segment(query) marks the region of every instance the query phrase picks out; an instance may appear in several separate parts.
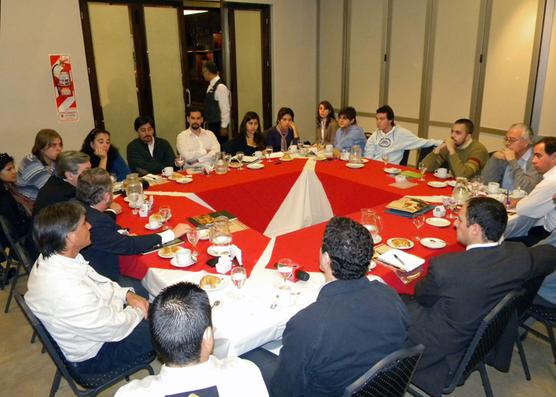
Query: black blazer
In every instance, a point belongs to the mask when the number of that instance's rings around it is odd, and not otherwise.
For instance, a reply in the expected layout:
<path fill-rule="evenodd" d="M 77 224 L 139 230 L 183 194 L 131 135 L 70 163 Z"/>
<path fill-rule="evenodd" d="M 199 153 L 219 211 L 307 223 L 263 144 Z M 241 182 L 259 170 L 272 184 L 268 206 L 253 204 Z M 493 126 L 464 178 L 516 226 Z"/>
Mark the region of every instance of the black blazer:
<path fill-rule="evenodd" d="M 270 382 L 269 389 L 273 397 L 280 396 L 294 397 L 299 396 L 340 396 L 345 387 L 370 368 L 375 363 L 390 353 L 403 347 L 407 337 L 408 317 L 404 304 L 392 288 L 377 281 L 370 282 L 366 277 L 355 280 L 336 280 L 322 287 L 316 302 L 299 312 L 288 321 L 283 336 L 283 346 L 280 352 L 278 367 Z"/>
<path fill-rule="evenodd" d="M 414 299 L 406 301 L 411 319 L 409 339 L 412 344 L 425 344 L 425 350 L 414 377 L 414 383 L 433 396 L 439 395 L 455 369 L 484 316 L 510 291 L 520 287 L 531 274 L 533 267 L 531 253 L 522 243 L 505 242 L 498 246 L 472 249 L 468 251 L 443 255 L 432 259 L 426 276 L 416 287 Z M 510 352 L 513 345 L 511 339 Z"/>
<path fill-rule="evenodd" d="M 137 137 L 127 145 L 127 159 L 129 167 L 132 172 L 137 172 L 143 175 L 149 173 L 160 174 L 163 168 L 170 166 L 174 167 L 175 154 L 171 145 L 164 138 L 155 137 L 154 147 L 152 157 L 147 145 Z"/>
<path fill-rule="evenodd" d="M 91 245 L 80 252 L 89 263 L 98 273 L 107 277 L 116 282 L 120 276 L 119 259 L 119 255 L 125 255 L 138 254 L 153 248 L 156 245 L 161 243 L 161 237 L 157 234 L 153 234 L 141 236 L 128 236 L 118 233 L 118 227 L 113 218 L 108 215 L 89 206 L 85 206 L 86 210 L 86 218 L 91 226 Z"/>
<path fill-rule="evenodd" d="M 60 202 L 68 201 L 74 198 L 76 194 L 76 188 L 72 185 L 56 175 L 52 175 L 45 184 L 39 191 L 33 209 L 33 218 L 37 215 L 39 211 L 47 206 Z"/>

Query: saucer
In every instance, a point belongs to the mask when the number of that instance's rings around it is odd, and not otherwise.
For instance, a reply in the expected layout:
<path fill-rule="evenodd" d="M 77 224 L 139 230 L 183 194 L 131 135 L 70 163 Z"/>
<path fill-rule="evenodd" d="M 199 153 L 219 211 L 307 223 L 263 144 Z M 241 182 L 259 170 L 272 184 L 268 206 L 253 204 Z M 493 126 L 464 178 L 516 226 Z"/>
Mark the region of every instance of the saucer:
<path fill-rule="evenodd" d="M 437 181 L 430 181 L 426 184 L 429 186 L 435 188 L 443 188 L 448 186 L 449 185 L 445 182 Z"/>
<path fill-rule="evenodd" d="M 405 238 L 397 237 L 395 238 L 391 238 L 387 240 L 387 245 L 393 248 L 399 249 L 403 250 L 410 249 L 414 246 L 414 243 L 410 240 Z"/>
<path fill-rule="evenodd" d="M 182 265 L 178 264 L 177 259 L 176 257 L 173 257 L 170 262 L 171 265 L 175 267 L 182 268 L 188 267 L 193 265 L 196 263 L 196 259 L 194 257 L 192 263 L 188 265 Z"/>
<path fill-rule="evenodd" d="M 420 243 L 424 246 L 428 248 L 435 249 L 440 249 L 445 247 L 446 246 L 446 242 L 444 240 L 437 238 L 426 237 L 420 239 Z"/>
<path fill-rule="evenodd" d="M 447 227 L 451 225 L 450 221 L 444 218 L 436 217 L 430 217 L 425 220 L 425 224 L 426 223 L 432 226 L 439 227 Z"/>
<path fill-rule="evenodd" d="M 387 167 L 389 168 L 384 168 L 384 172 L 388 173 L 389 174 L 397 174 L 401 173 L 401 169 L 393 167 Z"/>
<path fill-rule="evenodd" d="M 252 164 L 248 164 L 246 167 L 250 169 L 256 170 L 264 168 L 264 165 L 260 163 L 254 163 Z"/>
<path fill-rule="evenodd" d="M 364 166 L 364 164 L 356 163 L 346 163 L 346 166 L 349 168 L 356 169 L 363 168 Z"/>
<path fill-rule="evenodd" d="M 207 253 L 212 256 L 216 256 L 214 257 L 220 256 L 229 255 L 230 251 L 229 246 L 221 247 L 217 247 L 213 245 L 212 245 L 207 248 Z"/>
<path fill-rule="evenodd" d="M 180 184 L 185 184 L 190 183 L 194 180 L 192 178 L 188 177 L 184 177 L 177 179 L 174 181 Z"/>
<path fill-rule="evenodd" d="M 161 223 L 157 224 L 159 225 L 155 227 L 151 227 L 148 222 L 147 224 L 144 225 L 145 228 L 149 230 L 156 230 L 160 228 L 163 224 Z"/>

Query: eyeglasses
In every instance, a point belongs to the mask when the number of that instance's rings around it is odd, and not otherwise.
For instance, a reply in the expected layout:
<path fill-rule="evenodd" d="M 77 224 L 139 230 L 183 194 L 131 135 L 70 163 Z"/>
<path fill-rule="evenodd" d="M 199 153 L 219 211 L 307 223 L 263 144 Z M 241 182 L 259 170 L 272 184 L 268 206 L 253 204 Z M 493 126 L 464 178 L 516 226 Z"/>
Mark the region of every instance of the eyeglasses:
<path fill-rule="evenodd" d="M 513 144 L 522 139 L 523 138 L 517 138 L 505 137 L 504 140 L 507 143 Z"/>

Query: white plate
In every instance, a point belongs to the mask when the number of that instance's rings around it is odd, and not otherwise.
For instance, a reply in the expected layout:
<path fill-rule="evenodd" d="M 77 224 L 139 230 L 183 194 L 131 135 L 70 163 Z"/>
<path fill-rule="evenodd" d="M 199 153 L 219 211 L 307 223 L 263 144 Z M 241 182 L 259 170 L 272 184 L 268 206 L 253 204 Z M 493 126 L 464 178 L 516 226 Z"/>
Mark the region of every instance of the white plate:
<path fill-rule="evenodd" d="M 449 186 L 454 187 L 455 187 L 456 183 L 456 181 L 455 180 L 451 180 L 446 182 Z"/>
<path fill-rule="evenodd" d="M 171 254 L 166 255 L 161 253 L 162 247 L 161 249 L 157 251 L 158 255 L 162 258 L 169 259 L 174 258 L 178 251 L 179 252 L 185 250 L 185 248 L 181 247 L 177 247 L 180 248 Z"/>
<path fill-rule="evenodd" d="M 252 164 L 248 164 L 246 167 L 250 169 L 256 170 L 264 168 L 264 165 L 260 163 L 254 163 Z"/>
<path fill-rule="evenodd" d="M 295 160 L 293 159 L 295 158 L 290 155 L 290 158 L 281 157 L 283 158 L 279 159 L 284 162 L 287 162 Z"/>
<path fill-rule="evenodd" d="M 376 267 L 377 263 L 373 260 L 371 260 L 368 268 L 368 271 L 370 271 Z"/>
<path fill-rule="evenodd" d="M 429 186 L 435 188 L 443 188 L 448 186 L 449 185 L 445 182 L 437 181 L 430 181 L 426 184 Z"/>
<path fill-rule="evenodd" d="M 382 242 L 382 237 L 379 235 L 375 236 L 372 236 L 373 240 L 373 245 L 376 245 Z"/>
<path fill-rule="evenodd" d="M 424 246 L 428 248 L 435 249 L 440 249 L 445 247 L 447 243 L 443 240 L 436 238 L 425 237 L 420 239 L 420 243 Z"/>
<path fill-rule="evenodd" d="M 216 287 L 212 288 L 206 286 L 201 288 L 207 292 L 211 292 L 215 291 L 220 290 L 226 287 L 228 283 L 228 279 L 226 278 L 220 278 L 221 281 Z"/>
<path fill-rule="evenodd" d="M 218 249 L 214 246 L 212 245 L 207 248 L 207 252 L 209 255 L 217 257 L 218 256 L 228 255 L 229 253 L 229 248 L 224 248 Z"/>
<path fill-rule="evenodd" d="M 155 227 L 150 227 L 149 223 L 148 223 L 144 225 L 145 228 L 149 230 L 156 230 L 160 228 L 161 226 L 162 228 L 162 223 L 159 223 L 159 225 Z"/>
<path fill-rule="evenodd" d="M 398 237 L 394 237 L 396 238 L 391 238 L 387 240 L 387 245 L 393 248 L 404 250 L 413 248 L 414 244 L 411 240 L 404 238 Z M 399 240 L 398 239 L 404 240 L 408 242 L 410 244 L 407 246 L 399 246 L 395 244 L 395 240 Z"/>
<path fill-rule="evenodd" d="M 349 168 L 356 169 L 363 168 L 364 166 L 364 164 L 354 163 L 346 163 L 346 166 Z"/>
<path fill-rule="evenodd" d="M 434 217 L 430 217 L 425 220 L 426 223 L 432 226 L 439 227 L 447 227 L 451 225 L 452 223 L 448 220 L 444 218 Z"/>
<path fill-rule="evenodd" d="M 361 162 L 363 163 L 367 163 L 369 160 L 366 158 L 361 158 Z"/>
<path fill-rule="evenodd" d="M 440 176 L 434 173 L 433 172 L 433 176 L 439 179 L 447 179 L 453 177 L 449 174 L 448 174 L 445 176 Z"/>
<path fill-rule="evenodd" d="M 196 263 L 196 259 L 195 259 L 192 261 L 194 262 L 189 265 L 179 265 L 177 262 L 177 258 L 175 257 L 171 259 L 170 264 L 175 267 L 181 268 L 185 268 L 194 265 Z"/>
<path fill-rule="evenodd" d="M 388 173 L 389 174 L 397 174 L 401 173 L 401 169 L 393 167 L 388 167 L 390 168 L 384 168 L 384 172 Z"/>
<path fill-rule="evenodd" d="M 174 181 L 180 184 L 185 184 L 190 183 L 194 180 L 192 178 L 188 177 L 182 177 L 184 178 L 177 179 Z"/>

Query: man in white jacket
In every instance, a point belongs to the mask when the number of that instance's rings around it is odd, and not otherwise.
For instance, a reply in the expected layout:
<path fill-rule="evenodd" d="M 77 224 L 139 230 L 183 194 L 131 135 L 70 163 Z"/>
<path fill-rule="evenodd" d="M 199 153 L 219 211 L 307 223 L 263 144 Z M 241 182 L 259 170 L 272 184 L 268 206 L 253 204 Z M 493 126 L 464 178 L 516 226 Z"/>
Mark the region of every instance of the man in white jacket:
<path fill-rule="evenodd" d="M 76 202 L 62 202 L 45 208 L 35 217 L 33 234 L 40 254 L 30 273 L 25 301 L 56 342 L 77 375 L 102 374 L 130 363 L 149 362 L 154 358 L 148 323 L 141 320 L 146 319 L 149 305 L 145 299 L 137 295 L 129 288 L 123 288 L 109 279 L 98 274 L 78 252 L 90 244 L 90 226 L 86 220 L 84 208 Z"/>

